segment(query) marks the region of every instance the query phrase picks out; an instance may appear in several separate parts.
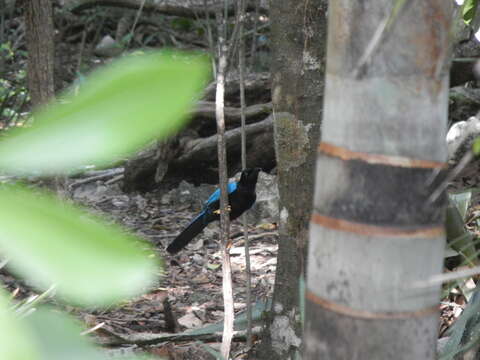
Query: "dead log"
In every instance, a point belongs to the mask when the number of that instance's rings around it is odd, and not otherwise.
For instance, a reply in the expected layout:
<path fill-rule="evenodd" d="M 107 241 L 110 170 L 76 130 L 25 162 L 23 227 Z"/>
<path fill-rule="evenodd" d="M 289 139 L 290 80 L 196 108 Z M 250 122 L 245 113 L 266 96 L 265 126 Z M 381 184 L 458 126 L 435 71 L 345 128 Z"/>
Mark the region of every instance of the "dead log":
<path fill-rule="evenodd" d="M 222 333 L 218 331 L 214 331 L 196 332 L 191 330 L 191 329 L 179 334 L 157 333 L 134 333 L 128 334 L 112 331 L 114 330 L 103 328 L 103 337 L 96 337 L 95 340 L 98 344 L 105 346 L 118 346 L 122 345 L 135 344 L 138 346 L 154 345 L 169 342 L 183 342 L 192 341 L 213 342 L 221 341 L 222 337 Z M 233 340 L 238 341 L 246 341 L 246 330 L 240 330 L 233 333 Z M 252 329 L 252 333 L 255 335 L 261 334 L 262 328 L 261 326 L 257 326 Z M 102 331 L 98 331 L 97 332 L 102 333 Z"/>
<path fill-rule="evenodd" d="M 147 191 L 155 186 L 155 171 L 158 161 L 157 144 L 152 144 L 132 158 L 127 161 L 125 165 L 123 188 L 124 192 L 143 191 Z"/>
<path fill-rule="evenodd" d="M 198 138 L 191 130 L 187 130 L 173 138 L 161 143 L 153 145 L 146 149 L 126 163 L 123 189 L 128 192 L 135 191 L 148 191 L 156 188 L 163 179 L 184 179 L 195 184 L 204 183 L 218 183 L 218 177 L 217 168 L 218 164 L 216 147 L 217 135 L 202 138 Z M 247 144 L 247 162 L 249 166 L 261 167 L 266 170 L 272 169 L 275 165 L 275 158 L 273 140 L 273 124 L 272 115 L 263 120 L 246 126 Z M 240 127 L 226 131 L 228 174 L 233 174 L 241 170 L 241 155 L 240 151 L 241 133 Z"/>
<path fill-rule="evenodd" d="M 209 137 L 190 140 L 183 147 L 178 157 L 174 158 L 170 165 L 173 171 L 183 175 L 182 177 L 194 183 L 205 182 L 216 183 L 218 179 L 217 168 L 218 164 L 216 147 L 217 135 L 213 135 Z M 247 162 L 248 166 L 261 167 L 264 169 L 269 170 L 275 166 L 275 157 L 273 139 L 273 117 L 269 116 L 265 120 L 252 124 L 246 126 L 247 148 Z M 226 132 L 227 157 L 228 169 L 229 174 L 233 174 L 241 170 L 240 152 L 241 134 L 241 128 L 236 128 Z"/>
<path fill-rule="evenodd" d="M 247 123 L 251 123 L 256 122 L 263 118 L 272 112 L 272 102 L 252 105 L 245 108 L 245 114 Z M 215 103 L 208 101 L 199 101 L 196 108 L 193 111 L 191 115 L 193 118 L 197 118 L 209 120 L 215 120 Z M 241 120 L 241 108 L 225 106 L 224 112 L 225 110 L 226 124 L 227 128 L 232 128 L 240 126 Z"/>
<path fill-rule="evenodd" d="M 128 160 L 125 165 L 123 184 L 123 190 L 127 192 L 140 191 L 147 191 L 154 188 L 164 177 L 168 170 L 169 163 L 177 154 L 179 150 L 179 134 L 163 141 L 159 141 L 149 146 L 134 157 Z"/>
<path fill-rule="evenodd" d="M 155 12 L 167 15 L 191 18 L 195 19 L 199 17 L 205 17 L 207 13 L 213 18 L 216 10 L 220 8 L 223 12 L 224 3 L 223 0 L 207 0 L 205 5 L 205 0 L 192 0 L 188 1 L 168 0 L 156 1 L 156 2 L 137 0 L 63 0 L 62 5 L 68 10 L 74 13 L 79 13 L 85 10 L 98 6 L 111 6 L 138 10 L 143 7 L 143 12 Z M 260 8 L 261 13 L 267 13 L 267 3 L 265 0 Z M 252 0 L 247 8 L 250 12 L 254 10 L 254 0 Z M 229 14 L 234 15 L 234 5 L 232 1 L 230 5 Z"/>
<path fill-rule="evenodd" d="M 266 72 L 260 73 L 251 73 L 246 76 L 245 83 L 245 87 L 246 103 L 257 103 L 262 102 L 266 103 L 271 101 L 270 92 L 271 88 L 270 73 Z M 227 103 L 236 103 L 238 106 L 239 92 L 239 81 L 238 77 L 232 77 L 227 78 L 225 86 L 225 97 Z M 215 101 L 215 91 L 216 83 L 213 82 L 205 88 L 203 99 L 207 101 Z"/>
<path fill-rule="evenodd" d="M 193 163 L 211 163 L 211 159 L 216 157 L 216 148 L 217 134 L 206 138 L 195 139 L 188 142 L 185 146 L 180 157 L 175 159 L 175 164 L 181 166 L 189 166 Z M 273 122 L 271 117 L 268 118 L 260 122 L 246 126 L 246 132 L 247 136 L 252 142 L 255 137 L 267 133 L 273 134 Z M 231 153 L 235 152 L 237 147 L 240 148 L 241 134 L 241 128 L 237 128 L 226 132 L 227 150 Z"/>

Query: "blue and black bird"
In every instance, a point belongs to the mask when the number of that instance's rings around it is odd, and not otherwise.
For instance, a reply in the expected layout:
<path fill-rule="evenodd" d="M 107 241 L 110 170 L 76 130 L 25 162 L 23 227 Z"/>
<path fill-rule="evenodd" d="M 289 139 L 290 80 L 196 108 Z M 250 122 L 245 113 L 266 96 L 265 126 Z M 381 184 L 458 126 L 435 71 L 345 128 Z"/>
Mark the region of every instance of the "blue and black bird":
<path fill-rule="evenodd" d="M 253 205 L 256 199 L 256 194 L 255 190 L 260 168 L 250 168 L 242 171 L 240 181 L 229 183 L 227 187 L 228 191 L 230 221 L 236 219 Z M 174 254 L 178 252 L 182 249 L 210 223 L 220 219 L 219 209 L 220 205 L 220 189 L 217 189 L 209 198 L 206 202 L 203 209 L 191 222 L 173 241 L 167 248 L 168 253 Z"/>

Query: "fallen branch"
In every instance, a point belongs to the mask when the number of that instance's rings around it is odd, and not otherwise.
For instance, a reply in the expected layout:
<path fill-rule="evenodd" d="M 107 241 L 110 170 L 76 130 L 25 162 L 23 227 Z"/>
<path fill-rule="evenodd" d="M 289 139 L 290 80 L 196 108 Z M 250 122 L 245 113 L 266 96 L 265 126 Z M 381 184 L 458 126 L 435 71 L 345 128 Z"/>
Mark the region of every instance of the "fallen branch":
<path fill-rule="evenodd" d="M 204 0 L 179 1 L 175 0 L 164 0 L 155 2 L 146 1 L 142 9 L 146 12 L 155 12 L 167 15 L 183 17 L 196 19 L 198 17 L 205 17 L 208 10 L 208 15 L 213 16 L 215 12 L 219 8 L 223 9 L 224 4 L 223 0 L 207 0 L 207 7 L 204 6 Z M 62 0 L 66 9 L 74 13 L 79 13 L 85 10 L 100 6 L 105 6 L 118 7 L 138 10 L 142 5 L 142 0 Z M 232 1 L 229 7 L 229 15 L 234 15 L 234 5 Z M 249 9 L 253 10 L 255 0 L 252 0 Z M 263 6 L 261 12 L 266 13 L 267 9 Z"/>
<path fill-rule="evenodd" d="M 198 333 L 188 332 L 180 334 L 159 334 L 145 333 L 123 334 L 114 332 L 104 326 L 101 328 L 102 337 L 97 337 L 96 339 L 98 343 L 104 346 L 136 345 L 138 346 L 153 345 L 167 342 L 192 341 L 215 342 L 221 341 L 222 337 L 222 332 L 202 333 Z M 246 330 L 234 331 L 233 336 L 233 340 L 238 341 L 246 341 Z M 253 334 L 260 334 L 262 328 L 258 326 L 253 328 Z M 110 335 L 109 337 L 105 337 L 105 335 Z"/>
<path fill-rule="evenodd" d="M 265 72 L 261 73 L 251 73 L 245 76 L 245 93 L 247 97 L 252 95 L 258 98 L 264 94 L 269 94 L 270 92 L 271 84 L 270 73 Z M 227 100 L 231 97 L 239 97 L 239 78 L 229 77 L 226 81 L 225 96 Z M 203 98 L 206 100 L 213 101 L 215 97 L 215 90 L 216 82 L 211 82 L 206 88 L 204 92 Z"/>
<path fill-rule="evenodd" d="M 123 166 L 122 168 L 118 168 L 110 169 L 99 171 L 99 173 L 93 176 L 78 180 L 73 183 L 69 185 L 69 190 L 72 190 L 77 187 L 81 185 L 99 180 L 102 180 L 108 178 L 115 177 L 119 175 L 123 175 L 124 171 L 124 170 Z"/>
<path fill-rule="evenodd" d="M 194 163 L 205 163 L 206 160 L 212 159 L 216 159 L 217 143 L 217 134 L 209 137 L 191 140 L 185 146 L 181 154 L 174 162 L 176 165 L 181 166 Z M 260 122 L 252 124 L 246 126 L 246 132 L 248 141 L 247 146 L 251 145 L 256 136 L 266 134 L 273 136 L 273 120 L 270 115 L 268 118 Z M 227 152 L 231 154 L 240 148 L 241 138 L 241 128 L 237 128 L 226 132 L 225 137 L 226 135 Z M 262 155 L 266 156 L 266 150 Z"/>
<path fill-rule="evenodd" d="M 199 101 L 196 108 L 193 111 L 191 115 L 193 117 L 199 117 L 212 120 L 215 119 L 215 103 L 207 101 Z M 245 116 L 250 120 L 246 122 L 251 124 L 253 118 L 263 115 L 265 116 L 270 114 L 272 111 L 272 104 L 270 101 L 269 103 L 259 104 L 252 105 L 245 108 Z M 241 108 L 231 107 L 225 107 L 225 116 L 227 120 L 227 126 L 240 126 L 241 118 Z"/>
<path fill-rule="evenodd" d="M 147 191 L 156 187 L 162 180 L 167 173 L 174 177 L 179 175 L 183 178 L 195 182 L 207 182 L 212 181 L 217 182 L 218 157 L 217 152 L 217 136 L 198 138 L 194 132 L 188 130 L 172 138 L 144 150 L 125 164 L 125 172 L 123 189 L 128 192 L 135 191 Z M 270 169 L 274 167 L 275 161 L 273 138 L 273 118 L 269 115 L 266 119 L 246 126 L 247 142 L 247 161 L 252 166 Z M 240 154 L 241 128 L 236 128 L 226 131 L 226 136 L 228 163 L 228 170 L 230 174 L 238 172 L 241 168 Z M 193 174 L 194 179 L 188 179 L 189 174 Z"/>

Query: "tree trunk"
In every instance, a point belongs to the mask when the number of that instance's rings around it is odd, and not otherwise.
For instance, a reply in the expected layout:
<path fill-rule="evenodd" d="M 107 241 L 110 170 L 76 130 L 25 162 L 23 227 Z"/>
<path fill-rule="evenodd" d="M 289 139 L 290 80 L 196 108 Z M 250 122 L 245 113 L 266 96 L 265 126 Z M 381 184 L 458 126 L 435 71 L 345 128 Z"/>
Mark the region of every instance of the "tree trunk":
<path fill-rule="evenodd" d="M 51 0 L 30 0 L 25 2 L 25 11 L 26 33 L 28 57 L 28 84 L 32 105 L 35 107 L 48 101 L 54 96 L 54 43 L 53 12 Z"/>
<path fill-rule="evenodd" d="M 308 225 L 311 214 L 315 158 L 320 129 L 320 118 L 322 104 L 326 33 L 326 14 L 327 4 L 325 0 L 304 1 L 292 0 L 274 0 L 271 4 L 273 62 L 272 67 L 273 80 L 272 89 L 272 96 L 274 107 L 274 124 L 280 203 L 279 244 L 276 275 L 272 308 L 264 342 L 261 346 L 264 358 L 273 359 L 292 359 L 299 353 L 302 342 L 302 328 L 299 305 L 300 301 L 299 281 L 305 274 L 305 253 L 308 234 Z"/>
<path fill-rule="evenodd" d="M 440 169 L 444 168 L 447 155 L 445 139 L 447 121 L 449 38 L 451 11 L 451 2 L 432 0 L 397 2 L 388 0 L 330 1 L 328 55 L 322 140 L 319 147 L 314 207 L 310 229 L 305 340 L 305 359 L 353 359 L 383 360 L 410 359 L 435 359 L 440 287 L 418 288 L 414 284 L 442 272 L 445 239 L 444 228 L 445 197 L 434 203 L 430 199 Z"/>

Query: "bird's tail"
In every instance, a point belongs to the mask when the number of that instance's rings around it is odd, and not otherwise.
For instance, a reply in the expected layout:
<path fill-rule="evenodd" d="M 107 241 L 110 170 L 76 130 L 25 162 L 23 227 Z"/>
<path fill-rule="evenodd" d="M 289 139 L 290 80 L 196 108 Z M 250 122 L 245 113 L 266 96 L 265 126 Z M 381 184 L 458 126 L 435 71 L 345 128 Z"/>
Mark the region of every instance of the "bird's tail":
<path fill-rule="evenodd" d="M 167 251 L 171 254 L 175 254 L 185 247 L 188 243 L 206 227 L 208 223 L 205 219 L 205 212 L 203 212 L 193 220 L 173 241 L 167 248 Z"/>

